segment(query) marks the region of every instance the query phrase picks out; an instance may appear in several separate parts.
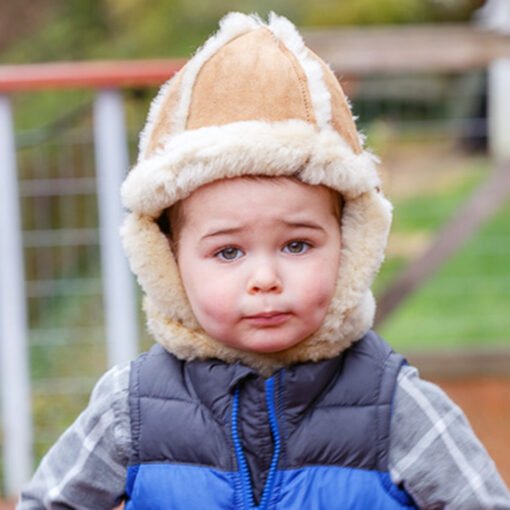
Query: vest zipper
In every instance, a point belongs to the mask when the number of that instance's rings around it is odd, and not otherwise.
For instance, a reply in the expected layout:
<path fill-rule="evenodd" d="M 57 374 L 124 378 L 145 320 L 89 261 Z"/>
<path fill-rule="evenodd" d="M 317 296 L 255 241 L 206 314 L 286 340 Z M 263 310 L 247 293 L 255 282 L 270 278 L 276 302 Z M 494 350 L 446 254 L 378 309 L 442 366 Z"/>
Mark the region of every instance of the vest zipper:
<path fill-rule="evenodd" d="M 241 490 L 245 508 L 248 510 L 267 510 L 274 487 L 281 446 L 277 417 L 275 401 L 275 386 L 274 377 L 270 377 L 265 384 L 265 396 L 268 412 L 268 416 L 274 447 L 272 458 L 268 474 L 263 491 L 259 506 L 255 506 L 249 470 L 242 447 L 239 435 L 238 425 L 239 413 L 239 387 L 236 388 L 234 395 L 232 411 L 232 434 L 235 452 L 241 479 Z"/>
<path fill-rule="evenodd" d="M 277 469 L 280 455 L 281 445 L 275 402 L 275 384 L 274 377 L 270 377 L 265 383 L 266 391 L 266 403 L 268 411 L 268 416 L 273 439 L 274 449 L 268 476 L 264 488 L 259 507 L 260 510 L 266 510 L 268 507 L 274 487 Z"/>

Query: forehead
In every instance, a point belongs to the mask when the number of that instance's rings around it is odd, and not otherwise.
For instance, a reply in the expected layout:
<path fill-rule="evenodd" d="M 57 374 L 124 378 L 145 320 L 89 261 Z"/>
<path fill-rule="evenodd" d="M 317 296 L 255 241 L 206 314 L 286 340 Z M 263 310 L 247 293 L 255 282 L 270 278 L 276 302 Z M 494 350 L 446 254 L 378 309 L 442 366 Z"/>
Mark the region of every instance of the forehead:
<path fill-rule="evenodd" d="M 292 178 L 278 177 L 239 177 L 241 178 L 225 179 L 213 182 L 197 189 L 187 198 L 183 200 L 180 206 L 181 212 L 186 218 L 198 221 L 207 219 L 213 216 L 242 216 L 246 217 L 273 214 L 324 213 L 332 212 L 336 215 L 339 209 L 339 198 L 337 193 L 330 189 L 322 186 L 312 186 Z"/>

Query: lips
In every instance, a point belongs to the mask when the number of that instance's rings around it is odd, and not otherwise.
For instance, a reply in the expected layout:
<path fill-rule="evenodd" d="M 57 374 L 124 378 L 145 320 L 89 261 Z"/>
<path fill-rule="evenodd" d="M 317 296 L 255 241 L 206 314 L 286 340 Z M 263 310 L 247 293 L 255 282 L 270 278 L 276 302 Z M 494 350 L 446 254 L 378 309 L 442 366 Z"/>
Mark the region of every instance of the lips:
<path fill-rule="evenodd" d="M 247 322 L 253 325 L 261 327 L 266 327 L 277 326 L 284 323 L 290 319 L 291 314 L 287 312 L 273 311 L 268 312 L 264 312 L 247 316 L 244 318 Z"/>

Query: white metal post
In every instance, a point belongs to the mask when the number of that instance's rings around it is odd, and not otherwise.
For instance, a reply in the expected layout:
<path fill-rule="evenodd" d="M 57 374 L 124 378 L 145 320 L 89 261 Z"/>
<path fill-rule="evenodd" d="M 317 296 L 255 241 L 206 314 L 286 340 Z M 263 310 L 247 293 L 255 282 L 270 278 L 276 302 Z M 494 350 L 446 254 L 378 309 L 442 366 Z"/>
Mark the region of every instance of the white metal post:
<path fill-rule="evenodd" d="M 110 366 L 127 361 L 136 356 L 138 349 L 136 302 L 134 283 L 120 241 L 119 229 L 123 218 L 123 212 L 120 200 L 120 187 L 128 168 L 128 150 L 122 97 L 118 90 L 102 90 L 97 93 L 94 105 L 94 132 L 99 213 L 103 290 L 104 296 L 108 350 L 108 362 Z"/>
<path fill-rule="evenodd" d="M 10 101 L 7 95 L 0 95 L 0 332 L 0 361 L 2 404 L 3 442 L 3 455 L 5 478 L 5 489 L 8 497 L 15 497 L 23 484 L 29 479 L 32 469 L 32 433 L 27 341 L 27 326 L 23 253 L 17 175 L 15 140 Z"/>
<path fill-rule="evenodd" d="M 478 23 L 480 25 L 488 29 L 496 31 L 506 35 L 510 34 L 510 0 L 486 0 L 483 6 L 479 10 L 475 12 L 475 19 Z"/>
<path fill-rule="evenodd" d="M 499 59 L 491 63 L 489 68 L 488 85 L 488 115 L 489 143 L 491 154 L 497 161 L 510 161 L 510 59 Z"/>

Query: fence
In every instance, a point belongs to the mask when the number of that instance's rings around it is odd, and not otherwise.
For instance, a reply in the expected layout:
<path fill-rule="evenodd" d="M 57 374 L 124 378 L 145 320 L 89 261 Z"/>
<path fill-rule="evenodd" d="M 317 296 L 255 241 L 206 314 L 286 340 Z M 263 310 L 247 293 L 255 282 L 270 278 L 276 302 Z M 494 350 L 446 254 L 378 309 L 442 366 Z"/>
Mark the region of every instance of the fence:
<path fill-rule="evenodd" d="M 0 165 L 2 169 L 0 192 L 0 284 L 1 370 L 4 484 L 7 495 L 15 495 L 32 470 L 35 444 L 35 457 L 39 456 L 83 406 L 94 381 L 107 366 L 132 358 L 144 342 L 136 311 L 137 296 L 120 247 L 117 231 L 122 215 L 118 191 L 133 153 L 136 134 L 141 127 L 148 103 L 142 91 L 166 80 L 182 63 L 175 61 L 148 61 L 0 67 Z M 468 145 L 488 139 L 493 159 L 502 164 L 510 158 L 509 122 L 510 116 L 510 40 L 468 27 L 414 27 L 395 31 L 388 30 L 309 32 L 304 35 L 311 47 L 328 60 L 339 75 L 343 76 L 356 113 L 366 120 L 364 128 L 375 141 L 396 128 L 398 139 L 421 143 L 456 137 Z M 45 121 L 44 128 L 15 134 L 12 105 L 20 98 L 35 100 L 40 89 L 65 90 L 77 88 L 93 90 L 52 121 Z M 487 113 L 472 105 L 483 102 L 485 90 L 489 90 Z M 452 52 L 444 52 L 445 37 Z M 483 84 L 487 72 L 488 89 Z"/>
<path fill-rule="evenodd" d="M 119 90 L 107 87 L 136 86 L 161 83 L 178 69 L 178 62 L 146 62 L 141 64 L 121 63 L 33 66 L 2 69 L 2 91 L 76 86 L 97 88 L 93 106 L 93 125 L 96 172 L 87 157 L 78 158 L 71 153 L 81 146 L 89 150 L 91 141 L 76 132 L 54 155 L 61 160 L 53 163 L 49 154 L 27 155 L 32 164 L 21 164 L 25 174 L 17 177 L 16 149 L 10 99 L 5 95 L 0 96 L 0 151 L 4 172 L 0 203 L 2 220 L 1 269 L 2 384 L 3 448 L 6 493 L 14 495 L 32 470 L 32 440 L 27 337 L 27 322 L 37 325 L 31 332 L 32 346 L 47 348 L 52 345 L 78 344 L 83 336 L 105 337 L 99 329 L 88 321 L 70 331 L 58 323 L 44 327 L 44 316 L 57 299 L 93 297 L 95 302 L 104 295 L 105 324 L 109 365 L 131 359 L 138 351 L 135 297 L 132 282 L 120 245 L 118 230 L 122 215 L 118 190 L 128 167 L 128 152 L 123 105 Z M 67 276 L 84 256 L 78 251 L 97 248 L 99 242 L 101 249 L 102 293 L 97 267 L 84 268 L 84 274 L 91 274 L 86 279 L 76 280 Z M 23 241 L 18 196 L 23 203 L 29 201 L 23 209 L 32 212 L 32 218 L 24 218 L 25 234 Z M 82 301 L 74 310 L 80 316 L 86 309 Z M 97 253 L 83 259 L 94 266 Z M 54 392 L 69 393 L 69 387 L 57 389 L 53 380 Z M 32 279 L 25 280 L 24 258 Z M 83 385 L 77 385 L 74 378 L 74 388 L 83 391 Z M 39 390 L 44 387 L 46 381 L 38 381 Z M 27 156 L 22 147 L 17 156 Z M 95 219 L 97 208 L 99 213 L 99 225 Z"/>

